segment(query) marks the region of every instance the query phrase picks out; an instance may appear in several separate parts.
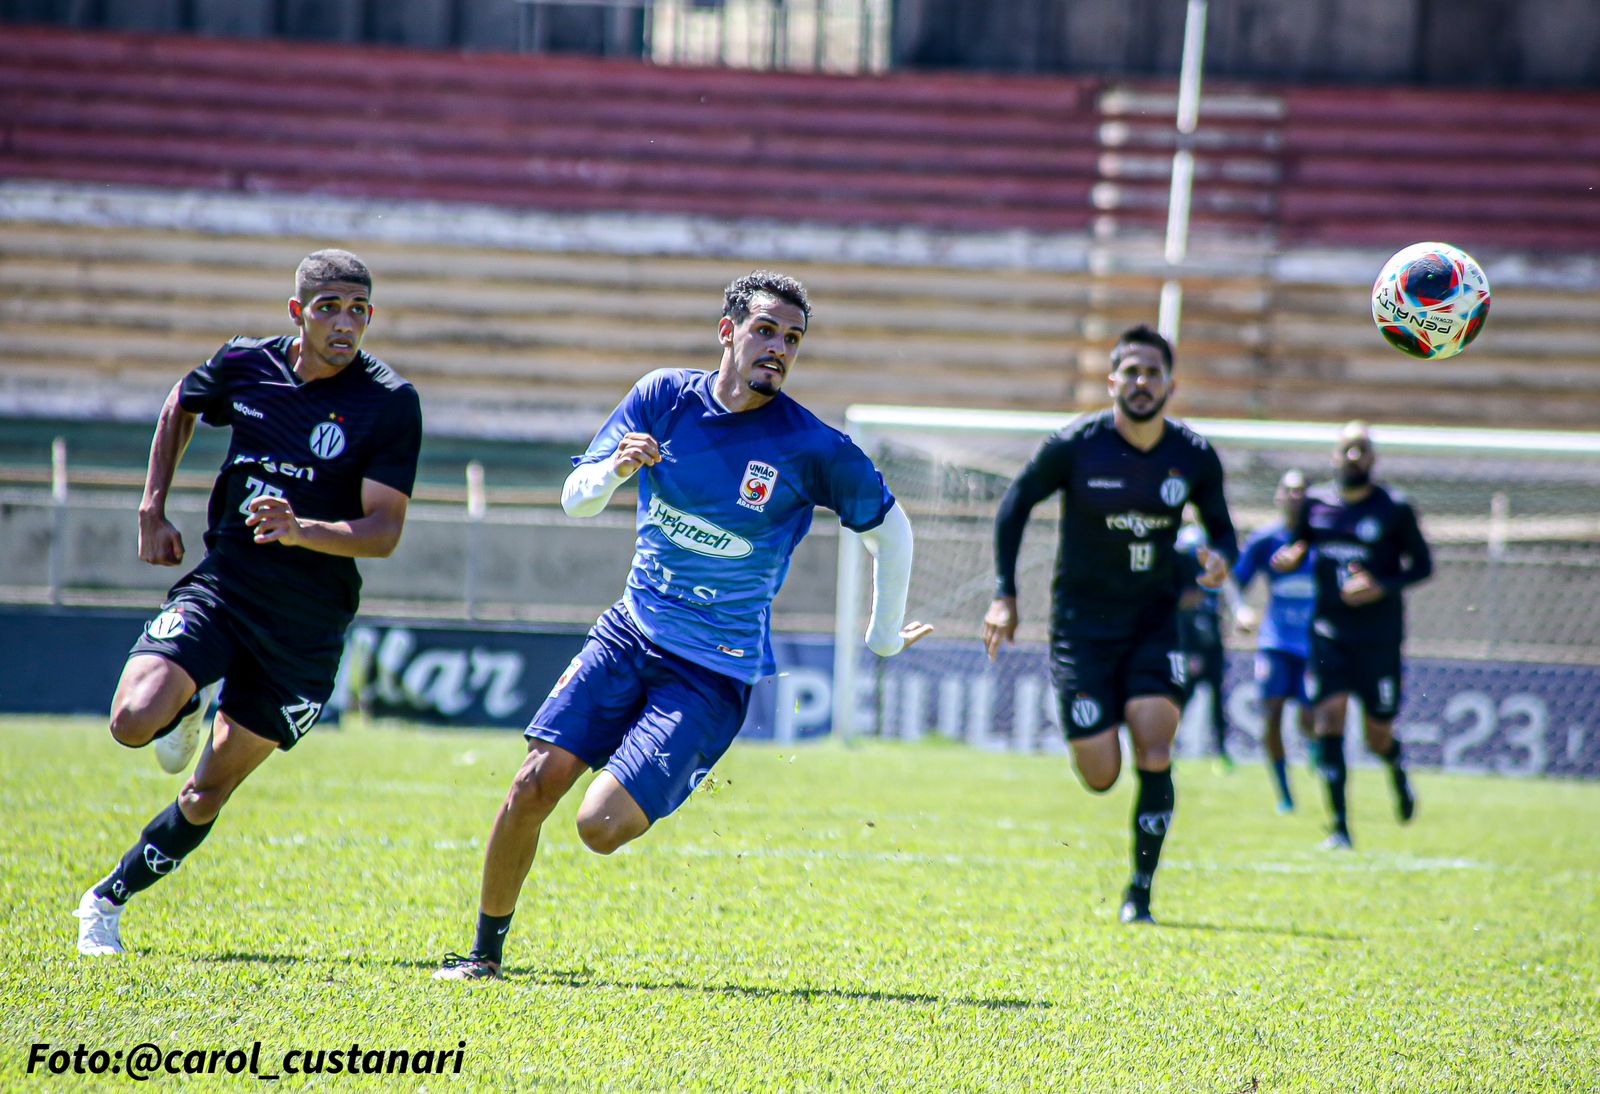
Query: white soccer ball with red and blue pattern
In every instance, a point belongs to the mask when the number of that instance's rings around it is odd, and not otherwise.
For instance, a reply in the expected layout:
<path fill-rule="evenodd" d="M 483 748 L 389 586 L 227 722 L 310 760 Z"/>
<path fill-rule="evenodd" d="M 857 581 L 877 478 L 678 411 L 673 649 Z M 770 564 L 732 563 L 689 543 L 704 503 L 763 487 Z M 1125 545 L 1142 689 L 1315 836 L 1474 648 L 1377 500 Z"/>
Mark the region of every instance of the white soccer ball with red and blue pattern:
<path fill-rule="evenodd" d="M 1464 251 L 1448 243 L 1424 242 L 1404 248 L 1386 261 L 1372 289 L 1372 314 L 1377 327 L 1390 344 L 1412 357 L 1438 361 L 1461 353 L 1481 332 L 1489 311 L 1491 294 L 1487 278 L 1478 263 Z"/>

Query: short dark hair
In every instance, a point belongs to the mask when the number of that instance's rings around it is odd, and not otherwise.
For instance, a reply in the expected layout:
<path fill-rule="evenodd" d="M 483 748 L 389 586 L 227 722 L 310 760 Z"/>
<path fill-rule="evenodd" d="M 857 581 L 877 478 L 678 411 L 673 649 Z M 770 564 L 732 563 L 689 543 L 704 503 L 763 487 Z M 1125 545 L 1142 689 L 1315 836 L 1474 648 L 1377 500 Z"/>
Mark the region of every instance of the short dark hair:
<path fill-rule="evenodd" d="M 763 295 L 771 296 L 784 301 L 800 309 L 809 323 L 812 312 L 805 286 L 793 278 L 767 269 L 758 269 L 731 282 L 725 290 L 723 315 L 737 323 L 750 315 L 752 298 Z"/>
<path fill-rule="evenodd" d="M 1154 347 L 1162 354 L 1169 374 L 1174 371 L 1174 355 L 1170 344 L 1167 339 L 1154 329 L 1143 323 L 1124 331 L 1111 351 L 1110 358 L 1113 371 L 1119 366 L 1126 346 L 1142 344 Z"/>
<path fill-rule="evenodd" d="M 295 278 L 296 298 L 304 301 L 310 291 L 320 286 L 336 282 L 342 282 L 362 285 L 370 293 L 372 289 L 372 279 L 370 271 L 364 262 L 353 253 L 340 249 L 321 249 L 305 256 L 297 268 Z"/>

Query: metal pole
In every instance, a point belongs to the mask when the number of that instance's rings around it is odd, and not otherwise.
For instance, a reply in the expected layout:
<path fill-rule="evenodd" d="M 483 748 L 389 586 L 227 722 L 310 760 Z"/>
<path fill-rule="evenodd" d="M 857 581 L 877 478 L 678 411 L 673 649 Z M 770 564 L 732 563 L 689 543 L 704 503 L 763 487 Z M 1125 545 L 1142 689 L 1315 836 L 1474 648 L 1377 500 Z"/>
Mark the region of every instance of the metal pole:
<path fill-rule="evenodd" d="M 487 508 L 484 467 L 480 461 L 474 460 L 466 465 L 467 513 L 468 520 L 466 536 L 465 581 L 465 598 L 466 614 L 469 619 L 477 618 L 478 589 L 480 578 L 480 557 L 482 549 L 482 526 Z"/>
<path fill-rule="evenodd" d="M 68 494 L 68 449 L 65 437 L 59 435 L 53 439 L 51 449 L 51 481 L 52 531 L 48 559 L 48 580 L 52 605 L 60 605 L 62 601 Z"/>
<path fill-rule="evenodd" d="M 1173 159 L 1164 259 L 1170 268 L 1181 264 L 1186 257 L 1195 159 L 1187 141 L 1197 126 L 1204 47 L 1207 0 L 1188 0 L 1176 126 L 1177 144 Z M 1182 286 L 1172 270 L 1161 291 L 1158 330 L 1175 345 L 1179 339 L 1181 318 Z"/>

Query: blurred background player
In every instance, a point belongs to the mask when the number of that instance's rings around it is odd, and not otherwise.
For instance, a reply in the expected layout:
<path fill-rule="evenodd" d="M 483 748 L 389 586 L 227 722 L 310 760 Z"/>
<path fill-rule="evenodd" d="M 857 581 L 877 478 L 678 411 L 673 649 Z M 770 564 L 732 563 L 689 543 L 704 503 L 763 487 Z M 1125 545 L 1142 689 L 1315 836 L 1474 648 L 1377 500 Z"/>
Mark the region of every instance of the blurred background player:
<path fill-rule="evenodd" d="M 1245 544 L 1233 575 L 1242 594 L 1258 573 L 1267 577 L 1268 597 L 1265 611 L 1260 617 L 1242 602 L 1235 612 L 1235 624 L 1242 633 L 1258 632 L 1254 674 L 1259 688 L 1266 752 L 1277 792 L 1279 813 L 1290 813 L 1294 808 L 1281 725 L 1288 699 L 1295 700 L 1297 723 L 1309 746 L 1314 739 L 1312 706 L 1306 693 L 1311 623 L 1315 600 L 1314 553 L 1309 552 L 1296 569 L 1282 574 L 1270 566 L 1273 555 L 1288 543 L 1306 496 L 1306 481 L 1301 471 L 1292 468 L 1282 476 L 1273 498 L 1281 519 L 1257 531 Z"/>
<path fill-rule="evenodd" d="M 1225 610 L 1233 601 L 1229 581 L 1216 589 L 1203 587 L 1198 581 L 1205 571 L 1199 556 L 1199 549 L 1207 545 L 1206 535 L 1192 506 L 1187 511 L 1176 544 L 1180 582 L 1177 620 L 1180 646 L 1186 659 L 1186 680 L 1181 705 L 1186 712 L 1202 684 L 1206 687 L 1205 717 L 1216 762 L 1223 772 L 1231 771 L 1234 765 L 1227 746 L 1228 725 L 1225 708 L 1224 678 L 1225 674 L 1224 618 L 1232 613 Z"/>
<path fill-rule="evenodd" d="M 826 425 L 782 391 L 796 363 L 812 310 L 803 285 L 789 277 L 760 269 L 728 285 L 717 331 L 722 354 L 717 370 L 660 369 L 636 383 L 579 458 L 563 489 L 563 507 L 575 518 L 597 515 L 625 479 L 640 475 L 636 552 L 623 599 L 604 613 L 527 728 L 528 753 L 495 820 L 486 852 L 476 939 L 469 955 L 448 954 L 436 980 L 499 979 L 505 935 L 537 848 L 542 823 L 586 770 L 597 769 L 576 815 L 579 837 L 595 853 L 610 854 L 680 807 L 729 747 L 744 721 L 753 684 L 776 671 L 770 640 L 770 609 L 818 504 L 836 512 L 844 526 L 859 533 L 875 559 L 873 611 L 865 642 L 878 656 L 891 657 L 933 630 L 924 624 L 901 625 L 909 586 L 913 547 L 910 523 L 869 458 L 844 434 Z"/>
<path fill-rule="evenodd" d="M 1341 430 L 1332 457 L 1336 483 L 1309 490 L 1292 533 L 1292 541 L 1272 555 L 1272 568 L 1281 574 L 1297 571 L 1311 552 L 1316 591 L 1307 692 L 1313 702 L 1319 766 L 1327 783 L 1334 828 L 1323 846 L 1335 849 L 1351 847 L 1346 798 L 1347 770 L 1344 741 L 1348 699 L 1352 692 L 1361 699 L 1367 747 L 1389 765 L 1400 821 L 1410 822 L 1417 804 L 1404 767 L 1401 743 L 1392 733 L 1402 695 L 1403 591 L 1432 575 L 1432 557 L 1409 500 L 1371 480 L 1376 454 L 1367 425 L 1351 421 Z"/>
<path fill-rule="evenodd" d="M 371 274 L 358 257 L 344 250 L 321 250 L 301 261 L 287 310 L 299 333 L 264 339 L 235 338 L 173 387 L 158 418 L 139 515 L 139 554 L 147 564 L 177 566 L 186 548 L 164 509 L 174 474 L 200 418 L 232 429 L 229 449 L 211 493 L 205 558 L 170 590 L 162 609 L 132 648 L 113 699 L 110 729 L 118 743 L 139 748 L 157 739 L 163 768 L 182 771 L 202 737 L 209 687 L 225 677 L 211 737 L 176 801 L 155 817 L 110 874 L 81 896 L 78 952 L 96 957 L 123 952 L 119 919 L 127 900 L 173 871 L 202 843 L 230 795 L 273 751 L 290 749 L 314 726 L 332 692 L 347 628 L 357 608 L 360 582 L 354 558 L 389 556 L 401 538 L 422 439 L 420 405 L 414 387 L 360 347 L 373 315 Z"/>
<path fill-rule="evenodd" d="M 1211 589 L 1223 584 L 1237 544 L 1223 494 L 1223 466 L 1208 441 L 1161 413 L 1174 389 L 1172 348 L 1158 332 L 1141 325 L 1124 332 L 1111 352 L 1111 409 L 1082 417 L 1046 440 L 1013 482 L 999 506 L 995 528 L 997 591 L 984 619 L 983 638 L 991 660 L 1014 637 L 1018 623 L 1016 564 L 1028 516 L 1037 504 L 1058 491 L 1062 498 L 1051 624 L 1051 666 L 1061 717 L 1078 773 L 1088 789 L 1100 794 L 1113 787 L 1123 764 L 1117 726 L 1128 726 L 1139 783 L 1132 821 L 1133 867 L 1119 916 L 1124 923 L 1152 923 L 1150 890 L 1176 803 L 1170 761 L 1187 673 L 1177 634 L 1178 583 L 1175 543 L 1185 505 L 1193 499 L 1212 545 L 1196 552 L 1205 570 L 1199 584 Z"/>

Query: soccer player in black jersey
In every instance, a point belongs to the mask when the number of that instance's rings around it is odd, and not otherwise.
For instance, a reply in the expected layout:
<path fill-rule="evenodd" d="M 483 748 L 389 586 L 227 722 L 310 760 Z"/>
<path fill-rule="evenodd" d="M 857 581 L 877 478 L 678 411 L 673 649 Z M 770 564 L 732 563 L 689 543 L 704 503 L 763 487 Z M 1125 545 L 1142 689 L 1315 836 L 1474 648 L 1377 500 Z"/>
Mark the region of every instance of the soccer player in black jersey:
<path fill-rule="evenodd" d="M 1237 552 L 1236 535 L 1224 500 L 1222 464 L 1206 440 L 1161 412 L 1174 387 L 1172 348 L 1158 332 L 1142 326 L 1123 332 L 1111 354 L 1112 409 L 1083 417 L 1047 439 L 1014 481 L 1001 503 L 996 522 L 997 590 L 984 621 L 984 642 L 992 659 L 1014 637 L 1018 621 L 1016 561 L 1030 510 L 1054 492 L 1062 495 L 1051 632 L 1051 665 L 1062 721 L 1081 780 L 1095 793 L 1109 791 L 1120 774 L 1122 759 L 1117 726 L 1128 725 L 1139 782 L 1133 818 L 1133 871 L 1121 911 L 1122 922 L 1151 923 L 1151 887 L 1175 801 L 1170 765 L 1187 671 L 1176 626 L 1179 586 L 1175 544 L 1185 503 L 1194 502 L 1211 544 L 1198 550 L 1204 588 L 1220 587 Z"/>
<path fill-rule="evenodd" d="M 1367 425 L 1352 421 L 1341 430 L 1332 456 L 1337 483 L 1308 491 L 1288 543 L 1273 554 L 1271 566 L 1279 572 L 1292 572 L 1303 563 L 1308 549 L 1315 548 L 1313 569 L 1316 586 L 1307 690 L 1314 709 L 1318 765 L 1327 783 L 1334 828 L 1323 845 L 1333 850 L 1351 847 L 1346 804 L 1347 769 L 1344 742 L 1348 698 L 1353 693 L 1361 698 L 1367 746 L 1389 765 L 1400 820 L 1407 823 L 1415 814 L 1416 800 L 1403 766 L 1401 742 L 1392 733 L 1402 693 L 1403 590 L 1432 576 L 1432 559 L 1412 506 L 1403 495 L 1371 481 L 1376 454 Z"/>
<path fill-rule="evenodd" d="M 359 347 L 373 315 L 371 274 L 358 257 L 345 251 L 323 249 L 302 260 L 288 308 L 298 334 L 265 339 L 234 338 L 174 386 L 158 417 L 139 515 L 139 554 L 146 563 L 181 565 L 186 547 L 164 510 L 173 475 L 199 419 L 233 429 L 230 446 L 211 493 L 204 560 L 172 587 L 162 608 L 133 647 L 113 699 L 109 730 L 120 744 L 137 748 L 161 738 L 166 769 L 181 772 L 202 735 L 207 692 L 224 677 L 210 740 L 175 801 L 152 819 L 112 872 L 83 895 L 79 905 L 79 952 L 93 957 L 121 953 L 120 915 L 127 900 L 175 869 L 205 839 L 224 804 L 247 776 L 276 750 L 288 750 L 315 724 L 333 688 L 345 633 L 357 607 L 360 580 L 354 558 L 389 556 L 401 537 L 422 434 L 416 389 Z"/>

